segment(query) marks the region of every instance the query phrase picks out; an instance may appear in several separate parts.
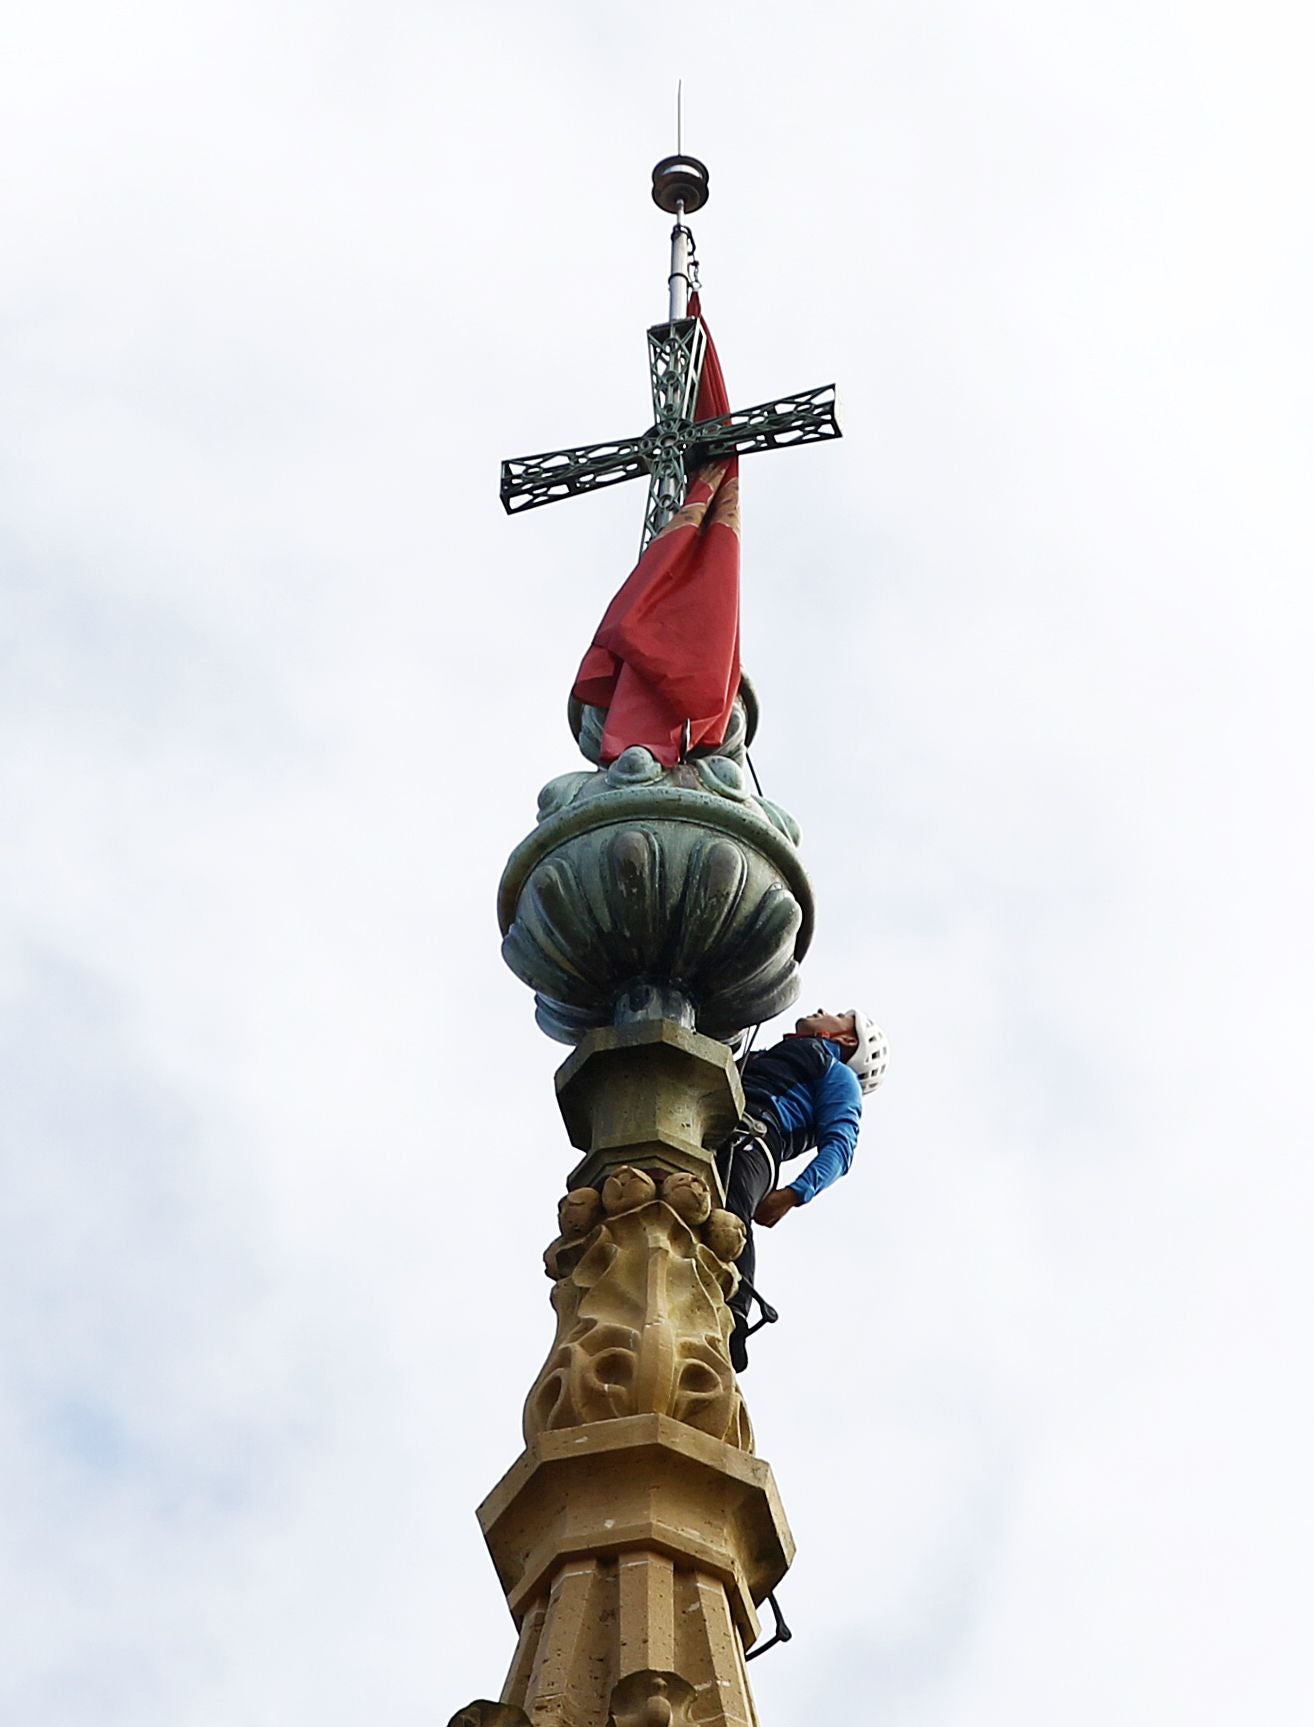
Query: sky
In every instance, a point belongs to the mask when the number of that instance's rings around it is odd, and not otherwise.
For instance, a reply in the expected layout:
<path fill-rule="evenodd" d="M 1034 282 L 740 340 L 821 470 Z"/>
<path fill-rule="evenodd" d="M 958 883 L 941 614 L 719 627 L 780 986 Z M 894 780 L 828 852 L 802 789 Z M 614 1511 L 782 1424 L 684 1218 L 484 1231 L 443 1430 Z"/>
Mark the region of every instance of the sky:
<path fill-rule="evenodd" d="M 796 1636 L 751 1669 L 764 1727 L 846 1719 L 899 1727 L 1295 1722 L 1311 1715 L 1314 1404 L 1309 1387 L 1311 824 L 1308 796 L 1314 263 L 1308 17 L 1272 0 L 714 4 L 661 16 L 632 4 L 50 4 L 7 9 L 0 69 L 0 1225 L 0 1717 L 38 1727 L 432 1726 L 501 1685 L 514 1637 L 472 1509 L 518 1454 L 520 1405 L 552 1338 L 541 1255 L 571 1156 L 553 1101 L 554 1046 L 498 954 L 494 890 L 545 781 L 579 765 L 563 713 L 576 662 L 638 542 L 638 485 L 509 521 L 496 499 L 501 457 L 642 431 L 648 420 L 644 329 L 663 314 L 667 222 L 647 194 L 685 80 L 685 144 L 709 163 L 713 198 L 695 222 L 706 310 L 736 403 L 838 380 L 844 441 L 743 463 L 745 661 L 763 705 L 755 762 L 767 793 L 797 816 L 819 906 L 802 1007 L 864 1005 L 893 1046 L 850 1176 L 763 1241 L 759 1278 L 783 1320 L 759 1339 L 745 1390 L 800 1548 L 780 1598 Z"/>

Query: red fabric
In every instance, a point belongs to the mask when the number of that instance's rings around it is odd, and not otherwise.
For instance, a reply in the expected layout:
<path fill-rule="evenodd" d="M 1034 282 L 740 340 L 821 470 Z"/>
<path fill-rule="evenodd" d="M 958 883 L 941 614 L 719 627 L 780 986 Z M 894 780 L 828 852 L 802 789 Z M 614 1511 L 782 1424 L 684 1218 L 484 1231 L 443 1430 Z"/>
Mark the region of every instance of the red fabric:
<path fill-rule="evenodd" d="M 601 760 L 609 763 L 631 745 L 644 745 L 667 767 L 680 760 L 686 722 L 689 726 L 689 747 L 722 743 L 739 683 L 739 541 L 738 458 L 706 464 L 691 477 L 682 507 L 649 546 L 609 606 L 580 667 L 572 692 L 579 701 L 607 709 Z M 701 420 L 730 411 L 721 368 L 709 334 L 694 418 Z M 690 300 L 690 315 L 701 316 L 696 295 Z"/>

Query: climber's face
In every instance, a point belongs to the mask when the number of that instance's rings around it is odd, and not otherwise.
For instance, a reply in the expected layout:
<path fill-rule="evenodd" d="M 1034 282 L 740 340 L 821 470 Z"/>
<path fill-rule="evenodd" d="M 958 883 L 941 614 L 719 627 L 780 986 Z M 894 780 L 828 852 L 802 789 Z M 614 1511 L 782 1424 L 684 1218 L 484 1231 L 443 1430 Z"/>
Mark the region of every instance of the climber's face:
<path fill-rule="evenodd" d="M 852 1013 L 838 1015 L 819 1010 L 810 1015 L 799 1019 L 795 1026 L 795 1034 L 799 1036 L 811 1036 L 834 1040 L 848 1047 L 856 1048 L 858 1043 L 854 1017 Z"/>

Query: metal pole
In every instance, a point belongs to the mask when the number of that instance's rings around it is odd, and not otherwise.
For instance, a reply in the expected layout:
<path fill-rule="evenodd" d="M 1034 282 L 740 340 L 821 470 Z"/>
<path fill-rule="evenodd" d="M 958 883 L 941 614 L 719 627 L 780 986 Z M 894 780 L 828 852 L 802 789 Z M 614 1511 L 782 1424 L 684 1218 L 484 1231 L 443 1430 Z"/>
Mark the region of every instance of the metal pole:
<path fill-rule="evenodd" d="M 671 269 L 669 279 L 669 318 L 672 323 L 687 317 L 689 286 L 689 231 L 684 224 L 684 204 L 681 200 L 676 206 L 676 223 L 671 234 Z"/>
<path fill-rule="evenodd" d="M 684 223 L 684 202 L 680 199 L 675 206 L 676 221 L 671 233 L 671 262 L 668 282 L 669 296 L 669 320 L 672 325 L 688 316 L 689 280 L 689 251 L 690 233 Z M 658 531 L 680 507 L 682 496 L 680 483 L 675 476 L 668 475 L 660 482 L 659 493 L 662 503 L 662 511 Z"/>

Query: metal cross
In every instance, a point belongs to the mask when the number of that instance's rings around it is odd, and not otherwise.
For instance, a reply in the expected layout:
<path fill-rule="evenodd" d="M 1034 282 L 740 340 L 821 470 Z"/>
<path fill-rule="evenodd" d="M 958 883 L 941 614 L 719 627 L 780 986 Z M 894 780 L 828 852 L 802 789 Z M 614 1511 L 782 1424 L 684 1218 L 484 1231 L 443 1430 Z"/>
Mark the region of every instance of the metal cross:
<path fill-rule="evenodd" d="M 654 420 L 651 429 L 637 437 L 512 459 L 502 462 L 500 496 L 508 515 L 647 475 L 650 481 L 641 552 L 682 504 L 690 472 L 708 461 L 840 437 L 834 384 L 701 421 L 692 420 L 706 349 L 706 335 L 699 320 L 686 317 L 693 238 L 682 218 L 707 200 L 707 170 L 692 156 L 667 158 L 653 170 L 654 200 L 674 215 L 669 319 L 647 331 Z"/>

